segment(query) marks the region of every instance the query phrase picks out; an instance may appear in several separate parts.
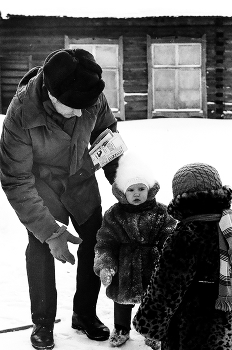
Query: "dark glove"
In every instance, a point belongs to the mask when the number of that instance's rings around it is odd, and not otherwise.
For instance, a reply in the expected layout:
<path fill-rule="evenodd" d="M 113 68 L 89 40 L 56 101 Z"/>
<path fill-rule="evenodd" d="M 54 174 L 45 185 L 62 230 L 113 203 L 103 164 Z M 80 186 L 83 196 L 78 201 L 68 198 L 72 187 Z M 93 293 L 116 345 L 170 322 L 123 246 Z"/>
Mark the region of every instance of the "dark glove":
<path fill-rule="evenodd" d="M 63 229 L 63 231 L 57 237 L 53 237 L 53 236 L 47 239 L 46 241 L 49 246 L 52 256 L 63 263 L 66 263 L 66 261 L 73 265 L 75 264 L 75 259 L 73 255 L 69 251 L 67 242 L 70 242 L 74 244 L 80 244 L 82 241 L 82 239 L 73 235 L 65 229 Z"/>
<path fill-rule="evenodd" d="M 116 171 L 118 167 L 118 162 L 120 157 L 119 157 L 106 164 L 103 168 L 105 176 L 111 185 L 113 184 L 116 175 Z"/>

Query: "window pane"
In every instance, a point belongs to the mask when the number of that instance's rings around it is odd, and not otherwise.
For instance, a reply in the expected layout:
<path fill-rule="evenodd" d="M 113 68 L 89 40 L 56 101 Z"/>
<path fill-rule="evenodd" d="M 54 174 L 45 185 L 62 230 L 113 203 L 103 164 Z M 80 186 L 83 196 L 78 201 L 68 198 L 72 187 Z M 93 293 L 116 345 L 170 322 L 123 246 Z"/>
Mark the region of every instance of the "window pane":
<path fill-rule="evenodd" d="M 166 44 L 163 44 L 159 45 L 154 45 L 153 48 L 153 64 L 156 65 L 175 65 L 175 45 Z"/>
<path fill-rule="evenodd" d="M 154 72 L 154 108 L 157 109 L 167 109 L 174 108 L 175 97 L 175 71 L 172 69 L 155 69 Z"/>
<path fill-rule="evenodd" d="M 182 89 L 200 89 L 200 69 L 180 69 L 182 70 L 178 70 L 179 76 L 179 87 Z"/>
<path fill-rule="evenodd" d="M 185 44 L 187 45 L 179 45 L 179 60 L 178 64 L 181 65 L 200 65 L 201 63 L 201 46 L 199 45 L 190 45 Z"/>
<path fill-rule="evenodd" d="M 105 82 L 107 88 L 112 90 L 113 89 L 117 89 L 117 71 L 111 70 L 105 70 L 103 69 L 102 77 Z"/>
<path fill-rule="evenodd" d="M 178 71 L 179 75 L 179 89 L 178 87 L 179 95 L 179 108 L 192 108 L 190 109 L 196 108 L 200 109 L 200 91 L 201 93 L 200 84 L 200 79 L 201 81 L 200 73 L 200 69 L 182 69 Z"/>
<path fill-rule="evenodd" d="M 96 60 L 102 68 L 103 67 L 117 67 L 118 65 L 118 52 L 117 47 L 116 45 L 112 46 L 106 45 L 96 45 Z"/>
<path fill-rule="evenodd" d="M 174 109 L 174 101 L 175 103 L 174 91 L 157 91 L 155 92 L 154 101 L 154 109 Z"/>
<path fill-rule="evenodd" d="M 105 82 L 105 87 L 104 92 L 106 96 L 110 107 L 113 108 L 119 108 L 118 95 L 118 81 L 117 76 L 118 78 L 118 72 L 115 70 L 103 70 L 103 72 L 102 77 Z"/>
<path fill-rule="evenodd" d="M 105 89 L 104 92 L 105 95 L 107 99 L 108 103 L 110 107 L 110 108 L 114 109 L 112 108 L 119 110 L 118 96 L 116 92 L 116 91 L 109 90 Z"/>
<path fill-rule="evenodd" d="M 200 100 L 200 91 L 198 90 L 193 90 L 189 89 L 191 90 L 180 90 L 179 95 L 179 108 L 182 109 L 201 109 Z"/>
<path fill-rule="evenodd" d="M 154 84 L 155 90 L 170 90 L 175 89 L 175 71 L 172 69 L 165 69 L 167 70 L 161 69 L 154 69 Z"/>

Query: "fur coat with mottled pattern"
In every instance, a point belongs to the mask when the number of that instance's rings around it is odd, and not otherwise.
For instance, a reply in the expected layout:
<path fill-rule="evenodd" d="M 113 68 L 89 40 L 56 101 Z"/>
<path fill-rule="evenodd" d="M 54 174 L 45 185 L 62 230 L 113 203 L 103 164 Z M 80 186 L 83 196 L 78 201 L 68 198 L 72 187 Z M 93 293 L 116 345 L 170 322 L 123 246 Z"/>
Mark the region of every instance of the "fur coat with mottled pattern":
<path fill-rule="evenodd" d="M 148 200 L 139 206 L 135 206 L 128 203 L 124 194 L 113 184 L 113 192 L 119 202 L 115 204 L 107 210 L 104 216 L 102 226 L 97 234 L 97 243 L 95 247 L 95 253 L 94 270 L 97 275 L 100 275 L 100 271 L 104 268 L 114 269 L 116 273 L 113 277 L 112 282 L 106 289 L 107 296 L 117 302 L 123 304 L 139 303 L 142 295 L 150 280 L 152 270 L 160 255 L 164 242 L 168 236 L 175 228 L 176 222 L 167 212 L 166 206 L 156 201 L 154 194 L 157 192 L 155 188 L 150 189 L 148 195 Z"/>

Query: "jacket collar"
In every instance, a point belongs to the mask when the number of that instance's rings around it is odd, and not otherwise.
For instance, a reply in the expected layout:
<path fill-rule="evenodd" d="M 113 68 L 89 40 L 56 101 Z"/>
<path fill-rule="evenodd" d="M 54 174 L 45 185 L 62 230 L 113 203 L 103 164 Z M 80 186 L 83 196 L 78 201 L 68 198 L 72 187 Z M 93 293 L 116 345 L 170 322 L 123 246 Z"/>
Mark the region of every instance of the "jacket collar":
<path fill-rule="evenodd" d="M 46 112 L 43 106 L 43 73 L 40 69 L 37 74 L 29 80 L 28 84 L 20 87 L 17 92 L 17 96 L 22 103 L 22 124 L 23 128 L 28 129 L 44 125 L 47 126 L 46 117 Z"/>
<path fill-rule="evenodd" d="M 119 202 L 119 206 L 121 206 L 122 207 L 124 211 L 131 213 L 142 213 L 143 211 L 147 211 L 151 210 L 157 206 L 156 198 L 151 199 L 153 200 L 148 200 L 145 202 L 141 204 L 136 206 L 131 204 L 123 204 Z"/>

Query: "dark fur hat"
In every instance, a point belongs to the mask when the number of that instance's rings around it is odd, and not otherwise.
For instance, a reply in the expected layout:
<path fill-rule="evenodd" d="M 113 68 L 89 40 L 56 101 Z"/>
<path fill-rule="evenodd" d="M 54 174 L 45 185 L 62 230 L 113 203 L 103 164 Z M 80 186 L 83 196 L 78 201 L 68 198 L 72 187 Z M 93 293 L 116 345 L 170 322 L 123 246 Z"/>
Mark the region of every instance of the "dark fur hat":
<path fill-rule="evenodd" d="M 102 69 L 96 62 L 92 54 L 85 50 L 81 49 L 76 49 L 72 50 L 66 49 L 68 50 L 58 50 L 53 52 L 46 58 L 43 66 L 44 78 L 44 83 L 46 87 L 51 94 L 53 96 L 63 104 L 70 107 L 80 109 L 92 106 L 97 100 L 106 85 L 102 79 Z"/>

